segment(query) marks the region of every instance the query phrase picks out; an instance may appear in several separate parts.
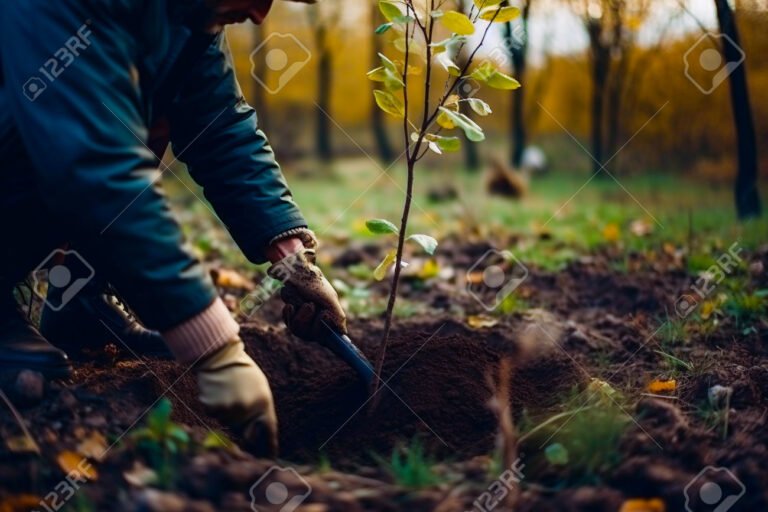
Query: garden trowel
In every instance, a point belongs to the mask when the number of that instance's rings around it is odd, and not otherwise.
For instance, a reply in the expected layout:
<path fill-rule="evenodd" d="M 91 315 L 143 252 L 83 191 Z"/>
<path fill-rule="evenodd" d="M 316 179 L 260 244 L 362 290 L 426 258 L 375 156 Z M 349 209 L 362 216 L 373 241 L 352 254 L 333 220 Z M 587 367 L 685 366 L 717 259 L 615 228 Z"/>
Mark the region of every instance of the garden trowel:
<path fill-rule="evenodd" d="M 362 381 L 363 381 L 369 389 L 375 376 L 375 372 L 371 363 L 347 335 L 342 334 L 326 324 L 326 335 L 322 343 L 333 352 L 338 357 L 355 370 Z"/>

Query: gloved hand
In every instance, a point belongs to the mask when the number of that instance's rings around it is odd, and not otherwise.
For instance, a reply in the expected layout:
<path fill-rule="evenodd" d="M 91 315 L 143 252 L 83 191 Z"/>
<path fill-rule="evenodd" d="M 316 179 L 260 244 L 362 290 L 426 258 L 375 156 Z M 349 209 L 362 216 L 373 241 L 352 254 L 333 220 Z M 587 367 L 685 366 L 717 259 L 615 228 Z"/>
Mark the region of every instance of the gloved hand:
<path fill-rule="evenodd" d="M 257 456 L 272 457 L 277 456 L 277 421 L 270 386 L 264 373 L 245 352 L 243 342 L 237 338 L 197 364 L 195 368 L 199 390 L 199 398 L 209 414 L 235 430 L 245 440 L 245 449 Z"/>
<path fill-rule="evenodd" d="M 324 276 L 322 272 L 314 263 L 314 250 L 306 249 L 288 256 L 275 264 L 267 271 L 270 276 L 283 282 L 281 297 L 284 302 L 283 317 L 286 324 L 293 334 L 308 341 L 321 341 L 325 336 L 326 326 L 333 328 L 343 334 L 347 334 L 346 316 L 340 304 L 338 294 Z"/>

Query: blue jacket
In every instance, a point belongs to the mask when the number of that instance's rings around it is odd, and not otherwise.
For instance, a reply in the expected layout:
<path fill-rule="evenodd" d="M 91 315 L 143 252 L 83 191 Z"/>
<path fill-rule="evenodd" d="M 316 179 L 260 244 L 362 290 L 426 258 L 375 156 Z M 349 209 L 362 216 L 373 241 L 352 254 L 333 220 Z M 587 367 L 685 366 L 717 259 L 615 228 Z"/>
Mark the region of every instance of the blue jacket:
<path fill-rule="evenodd" d="M 181 232 L 160 192 L 153 186 L 159 175 L 157 158 L 148 147 L 150 128 L 166 118 L 174 154 L 188 166 L 189 172 L 248 258 L 257 263 L 265 261 L 263 251 L 271 238 L 289 229 L 307 226 L 289 191 L 264 134 L 258 129 L 256 113 L 245 101 L 237 84 L 224 35 L 209 35 L 195 29 L 204 10 L 201 0 L 12 0 L 0 2 L 0 138 L 0 173 L 28 172 L 44 204 L 62 226 L 63 238 L 87 249 L 90 263 L 105 275 L 148 326 L 165 330 L 203 310 L 215 297 L 215 290 L 199 264 L 184 248 Z M 0 190 L 0 200 L 7 201 L 9 192 Z"/>

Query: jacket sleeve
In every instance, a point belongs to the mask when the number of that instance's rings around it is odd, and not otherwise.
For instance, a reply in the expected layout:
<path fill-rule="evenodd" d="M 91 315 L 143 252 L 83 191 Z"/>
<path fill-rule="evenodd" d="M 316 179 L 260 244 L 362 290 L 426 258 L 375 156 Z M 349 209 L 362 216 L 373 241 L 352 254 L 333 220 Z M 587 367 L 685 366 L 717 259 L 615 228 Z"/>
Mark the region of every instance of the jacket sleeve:
<path fill-rule="evenodd" d="M 148 134 L 141 114 L 143 105 L 132 56 L 136 53 L 134 40 L 121 26 L 120 13 L 106 12 L 115 3 L 33 0 L 2 3 L 0 21 L 2 71 L 8 104 L 34 168 L 36 184 L 54 223 L 62 225 L 62 233 L 102 276 L 110 280 L 147 325 L 165 331 L 204 310 L 216 297 L 208 275 L 183 247 L 182 236 L 161 194 L 153 186 L 159 176 L 153 155 L 144 145 Z M 30 92 L 28 82 L 34 79 L 39 86 Z M 55 68 L 47 63 L 55 59 Z"/>
<path fill-rule="evenodd" d="M 265 135 L 258 127 L 256 112 L 245 101 L 236 80 L 226 40 L 220 33 L 195 61 L 184 80 L 184 86 L 169 111 L 173 152 L 187 165 L 194 180 L 203 187 L 205 195 L 247 257 L 255 263 L 265 262 L 264 251 L 272 238 L 290 229 L 308 226 L 294 201 Z"/>

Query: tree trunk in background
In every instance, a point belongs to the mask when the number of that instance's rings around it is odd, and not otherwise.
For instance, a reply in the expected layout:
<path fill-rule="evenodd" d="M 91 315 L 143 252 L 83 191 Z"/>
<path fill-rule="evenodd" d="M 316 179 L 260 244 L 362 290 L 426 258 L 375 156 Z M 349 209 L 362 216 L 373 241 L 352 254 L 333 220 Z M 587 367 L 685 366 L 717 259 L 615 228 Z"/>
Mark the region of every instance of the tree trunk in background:
<path fill-rule="evenodd" d="M 525 110 L 525 86 L 511 92 L 512 97 L 511 108 L 512 137 L 511 158 L 511 165 L 515 168 L 520 168 L 522 161 L 523 153 L 527 144 L 527 132 Z M 505 35 L 515 77 L 519 82 L 524 83 L 527 66 L 528 34 L 528 20 L 530 12 L 531 0 L 527 0 L 523 3 L 521 15 L 522 31 L 522 39 L 518 44 L 514 41 L 512 21 L 505 24 Z"/>
<path fill-rule="evenodd" d="M 387 131 L 384 112 L 372 100 L 371 126 L 378 154 L 381 161 L 387 166 L 392 163 L 396 155 L 391 145 Z M 378 25 L 380 19 L 379 16 L 378 1 L 374 2 L 369 2 L 371 9 L 371 26 L 372 42 L 371 40 L 372 53 L 371 57 L 372 61 L 371 70 L 379 65 L 379 59 L 378 55 L 382 50 L 381 41 L 382 36 L 374 33 L 374 30 Z M 372 89 L 376 89 L 376 84 L 372 82 L 373 86 Z"/>
<path fill-rule="evenodd" d="M 264 130 L 268 125 L 268 108 L 264 86 L 257 80 L 253 78 L 252 97 L 253 106 L 256 110 L 258 117 L 259 127 Z M 267 52 L 265 47 L 252 56 L 252 75 L 261 77 L 266 83 L 266 74 L 268 71 L 265 60 Z M 254 25 L 253 36 L 253 49 L 259 48 L 264 42 L 264 36 L 265 30 L 263 22 L 262 25 Z"/>
<path fill-rule="evenodd" d="M 738 167 L 734 190 L 737 213 L 740 219 L 761 216 L 761 203 L 757 184 L 758 176 L 758 163 L 755 127 L 751 109 L 745 65 L 736 65 L 730 75 L 730 95 L 737 141 Z M 733 45 L 726 39 L 722 39 L 722 51 L 726 64 L 742 62 L 743 56 L 740 51 L 740 39 L 734 13 L 727 0 L 714 0 L 721 33 L 732 40 Z"/>
<path fill-rule="evenodd" d="M 604 159 L 604 105 L 610 62 L 610 49 L 602 43 L 601 38 L 602 27 L 599 21 L 591 21 L 588 26 L 591 49 L 590 53 L 592 70 L 592 84 L 591 129 L 593 165 L 593 174 L 599 173 Z"/>
<path fill-rule="evenodd" d="M 332 82 L 332 59 L 327 40 L 327 27 L 323 24 L 319 24 L 315 29 L 315 46 L 318 53 L 317 84 L 316 136 L 315 141 L 316 154 L 320 161 L 325 162 L 331 161 L 333 157 L 331 134 L 332 127 L 330 118 Z"/>

